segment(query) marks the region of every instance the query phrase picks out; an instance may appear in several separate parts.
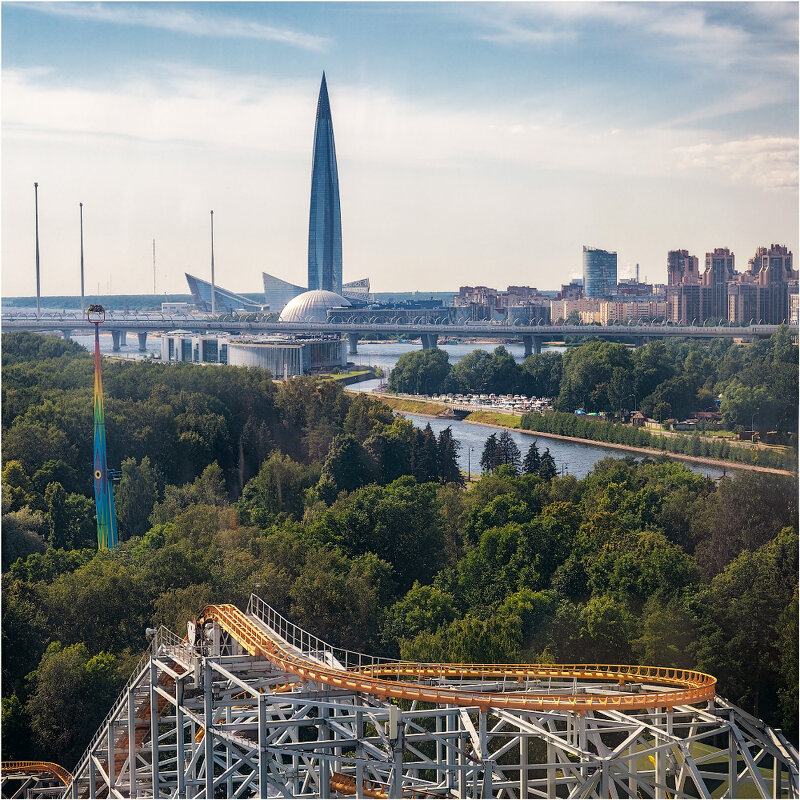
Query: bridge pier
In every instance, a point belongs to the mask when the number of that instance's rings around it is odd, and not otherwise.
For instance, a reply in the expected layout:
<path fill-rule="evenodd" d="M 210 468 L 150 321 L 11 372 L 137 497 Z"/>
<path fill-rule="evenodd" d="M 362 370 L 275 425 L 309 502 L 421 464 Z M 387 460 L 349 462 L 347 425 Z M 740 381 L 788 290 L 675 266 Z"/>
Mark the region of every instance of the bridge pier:
<path fill-rule="evenodd" d="M 423 349 L 437 349 L 438 338 L 438 334 L 421 334 L 421 340 Z"/>
<path fill-rule="evenodd" d="M 524 352 L 525 358 L 533 354 L 540 354 L 542 345 L 542 337 L 531 335 L 523 335 Z"/>
<path fill-rule="evenodd" d="M 147 331 L 137 333 L 138 341 L 138 352 L 146 352 Z"/>
<path fill-rule="evenodd" d="M 71 337 L 72 329 L 62 329 L 61 333 L 64 340 L 69 341 Z"/>
<path fill-rule="evenodd" d="M 359 337 L 357 333 L 348 333 L 348 338 L 349 344 L 348 355 L 357 355 L 358 353 L 357 346 Z"/>
<path fill-rule="evenodd" d="M 122 343 L 122 332 L 118 330 L 111 330 L 112 340 L 112 352 L 120 352 L 120 346 Z"/>

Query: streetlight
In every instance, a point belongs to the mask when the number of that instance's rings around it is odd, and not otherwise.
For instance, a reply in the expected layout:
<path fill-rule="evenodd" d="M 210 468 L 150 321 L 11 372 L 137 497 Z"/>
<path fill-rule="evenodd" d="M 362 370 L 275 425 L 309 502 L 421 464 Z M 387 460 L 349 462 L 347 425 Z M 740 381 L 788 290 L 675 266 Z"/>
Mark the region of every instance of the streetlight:
<path fill-rule="evenodd" d="M 474 449 L 472 447 L 468 447 L 468 482 L 471 482 L 471 453 Z"/>

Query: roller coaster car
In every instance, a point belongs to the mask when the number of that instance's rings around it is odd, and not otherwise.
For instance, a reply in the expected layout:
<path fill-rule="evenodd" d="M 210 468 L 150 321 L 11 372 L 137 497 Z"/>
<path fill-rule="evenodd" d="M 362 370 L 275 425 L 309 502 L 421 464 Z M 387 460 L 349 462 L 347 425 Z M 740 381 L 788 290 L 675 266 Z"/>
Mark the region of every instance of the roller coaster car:
<path fill-rule="evenodd" d="M 100 324 L 105 321 L 105 310 L 103 306 L 98 304 L 93 304 L 88 307 L 87 312 L 87 320 L 93 324 Z"/>

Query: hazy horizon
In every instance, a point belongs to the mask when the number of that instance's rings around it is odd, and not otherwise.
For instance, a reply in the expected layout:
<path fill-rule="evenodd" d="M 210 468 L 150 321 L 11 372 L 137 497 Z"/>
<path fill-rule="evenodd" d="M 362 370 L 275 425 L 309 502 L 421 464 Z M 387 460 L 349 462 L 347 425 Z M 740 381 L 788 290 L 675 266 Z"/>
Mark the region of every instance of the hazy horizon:
<path fill-rule="evenodd" d="M 631 276 L 638 262 L 642 281 L 666 282 L 666 251 L 683 247 L 701 258 L 715 247 L 731 247 L 740 271 L 758 246 L 779 243 L 798 253 L 798 24 L 796 3 L 44 3 L 2 3 L 3 148 L 2 291 L 4 296 L 34 296 L 34 181 L 38 181 L 42 295 L 78 295 L 80 260 L 79 201 L 84 203 L 86 293 L 152 294 L 152 241 L 156 239 L 157 293 L 187 294 L 184 272 L 210 279 L 210 210 L 214 209 L 216 282 L 237 292 L 259 292 L 262 270 L 305 286 L 314 115 L 322 70 L 326 71 L 336 140 L 342 210 L 344 281 L 369 276 L 374 292 L 443 291 L 442 286 L 523 284 L 551 291 L 580 273 L 583 244 L 618 251 L 620 277 Z"/>

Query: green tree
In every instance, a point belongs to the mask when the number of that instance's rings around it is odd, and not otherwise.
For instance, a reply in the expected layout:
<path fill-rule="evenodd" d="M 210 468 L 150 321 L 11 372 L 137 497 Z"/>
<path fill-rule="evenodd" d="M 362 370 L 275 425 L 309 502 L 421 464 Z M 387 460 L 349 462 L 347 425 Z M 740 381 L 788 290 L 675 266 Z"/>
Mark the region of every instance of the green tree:
<path fill-rule="evenodd" d="M 19 460 L 8 460 L 3 468 L 1 478 L 3 498 L 3 512 L 18 510 L 25 506 L 33 506 L 36 501 L 33 485 Z"/>
<path fill-rule="evenodd" d="M 415 479 L 421 483 L 437 481 L 438 477 L 438 451 L 436 439 L 429 422 L 423 430 L 416 430 L 412 444 L 410 464 L 411 472 Z"/>
<path fill-rule="evenodd" d="M 318 470 L 310 469 L 275 450 L 262 465 L 257 475 L 246 484 L 243 491 L 240 505 L 242 509 L 248 512 L 249 519 L 256 524 L 265 526 L 281 513 L 287 513 L 299 518 L 303 513 L 303 491 L 314 484 L 318 478 Z"/>
<path fill-rule="evenodd" d="M 370 482 L 372 478 L 372 465 L 362 445 L 350 434 L 340 434 L 333 439 L 322 469 L 318 490 L 323 487 L 325 496 L 319 495 L 327 502 L 331 504 L 340 491 L 352 491 Z"/>
<path fill-rule="evenodd" d="M 31 727 L 40 751 L 50 754 L 53 760 L 59 763 L 74 763 L 83 748 L 107 712 L 114 699 L 117 687 L 116 660 L 112 654 L 105 652 L 92 656 L 83 643 L 62 647 L 60 642 L 55 641 L 48 646 L 36 670 L 31 676 L 31 694 L 26 706 L 31 720 Z"/>
<path fill-rule="evenodd" d="M 539 471 L 539 477 L 546 481 L 550 481 L 557 476 L 558 472 L 555 462 L 547 447 L 541 457 Z"/>
<path fill-rule="evenodd" d="M 497 435 L 493 433 L 487 437 L 480 460 L 481 468 L 484 473 L 492 473 L 496 464 L 497 452 Z"/>
<path fill-rule="evenodd" d="M 446 351 L 435 348 L 405 353 L 400 356 L 389 377 L 389 391 L 413 394 L 431 394 L 439 392 L 443 383 L 450 372 L 449 357 Z"/>
<path fill-rule="evenodd" d="M 465 481 L 458 463 L 458 452 L 461 446 L 459 441 L 453 437 L 451 425 L 439 432 L 437 443 L 437 472 L 441 483 L 454 483 L 463 486 Z"/>
<path fill-rule="evenodd" d="M 563 354 L 563 375 L 556 407 L 562 411 L 572 411 L 582 407 L 586 412 L 598 411 L 616 411 L 619 407 L 619 394 L 625 390 L 625 376 L 631 374 L 633 369 L 633 360 L 629 349 L 621 344 L 599 341 L 589 343 Z"/>
<path fill-rule="evenodd" d="M 562 374 L 562 357 L 560 352 L 547 352 L 528 356 L 522 364 L 523 374 L 528 376 L 526 393 L 538 397 L 556 398 L 559 393 Z"/>
<path fill-rule="evenodd" d="M 502 465 L 508 465 L 512 470 L 514 474 L 518 474 L 521 466 L 521 454 L 519 448 L 511 436 L 508 430 L 503 430 L 497 440 L 493 468 L 494 469 Z"/>
<path fill-rule="evenodd" d="M 45 517 L 47 528 L 46 536 L 49 544 L 56 548 L 64 548 L 68 544 L 69 534 L 69 520 L 66 507 L 66 492 L 60 483 L 55 482 L 48 485 L 44 496 L 46 507 Z"/>
<path fill-rule="evenodd" d="M 476 350 L 464 356 L 452 369 L 453 377 L 459 381 L 467 391 L 475 393 L 484 393 L 494 391 L 489 388 L 488 377 L 489 366 L 492 356 L 484 350 Z"/>
<path fill-rule="evenodd" d="M 149 529 L 148 519 L 158 499 L 156 473 L 149 458 L 145 456 L 137 466 L 136 459 L 130 458 L 122 461 L 120 482 L 115 490 L 115 503 L 121 538 L 129 538 L 142 535 Z"/>
<path fill-rule="evenodd" d="M 2 571 L 6 572 L 18 558 L 24 559 L 34 553 L 42 553 L 46 547 L 43 533 L 46 529 L 47 523 L 43 514 L 37 511 L 32 511 L 26 506 L 19 510 L 7 513 L 2 516 Z"/>
<path fill-rule="evenodd" d="M 538 450 L 537 440 L 534 440 L 530 445 L 523 461 L 522 470 L 524 474 L 538 474 L 541 461 L 541 457 Z"/>

